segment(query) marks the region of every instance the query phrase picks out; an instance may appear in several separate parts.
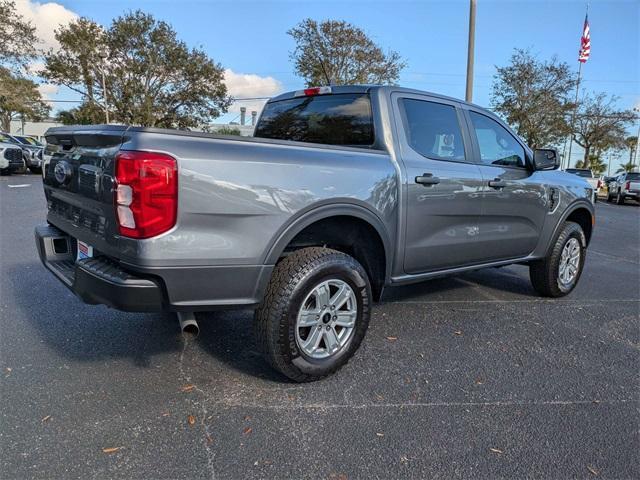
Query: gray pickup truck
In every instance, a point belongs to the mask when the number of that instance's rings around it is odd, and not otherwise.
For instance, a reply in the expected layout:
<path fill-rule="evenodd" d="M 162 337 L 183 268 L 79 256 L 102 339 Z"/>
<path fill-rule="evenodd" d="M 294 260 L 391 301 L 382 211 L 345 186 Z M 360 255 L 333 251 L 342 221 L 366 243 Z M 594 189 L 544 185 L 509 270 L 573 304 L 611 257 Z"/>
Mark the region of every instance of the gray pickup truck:
<path fill-rule="evenodd" d="M 529 265 L 532 284 L 541 295 L 557 297 L 570 293 L 580 277 L 594 222 L 591 186 L 583 179 L 557 170 L 558 161 L 555 150 L 530 150 L 498 117 L 481 108 L 455 99 L 398 87 L 368 86 L 314 87 L 277 96 L 266 104 L 252 138 L 227 137 L 191 132 L 122 126 L 84 126 L 52 128 L 45 134 L 52 156 L 43 177 L 48 209 L 47 224 L 35 228 L 36 241 L 42 263 L 83 301 L 129 311 L 175 311 L 183 325 L 194 327 L 194 312 L 228 308 L 254 308 L 257 337 L 269 363 L 294 381 L 313 381 L 336 371 L 354 354 L 366 333 L 373 303 L 381 297 L 384 286 L 405 284 L 482 268 L 518 263 Z"/>

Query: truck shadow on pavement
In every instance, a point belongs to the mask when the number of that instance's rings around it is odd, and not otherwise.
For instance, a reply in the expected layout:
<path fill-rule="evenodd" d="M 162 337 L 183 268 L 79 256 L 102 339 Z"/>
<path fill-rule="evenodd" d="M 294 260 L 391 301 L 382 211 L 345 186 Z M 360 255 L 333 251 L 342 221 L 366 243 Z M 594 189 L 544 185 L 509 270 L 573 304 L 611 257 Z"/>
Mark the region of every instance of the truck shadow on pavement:
<path fill-rule="evenodd" d="M 38 263 L 4 268 L 6 290 L 2 297 L 9 298 L 16 307 L 14 314 L 23 318 L 15 319 L 18 324 L 26 324 L 32 328 L 30 334 L 35 334 L 62 356 L 76 360 L 93 362 L 129 357 L 136 366 L 149 367 L 151 359 L 156 356 L 181 350 L 180 333 L 175 316 L 171 314 L 147 314 L 125 313 L 102 306 L 85 305 L 69 291 Z M 38 285 L 38 293 L 34 295 L 33 285 Z"/>
<path fill-rule="evenodd" d="M 84 304 L 55 279 L 38 263 L 9 267 L 6 271 L 10 291 L 4 293 L 15 302 L 18 311 L 42 340 L 62 356 L 76 360 L 92 362 L 128 358 L 138 367 L 151 368 L 152 359 L 166 354 L 179 356 L 185 345 L 174 313 L 156 314 L 126 313 L 104 307 Z M 193 345 L 215 359 L 208 372 L 217 375 L 227 375 L 229 367 L 236 372 L 257 377 L 268 382 L 287 383 L 288 379 L 271 369 L 259 351 L 253 331 L 253 311 L 217 311 L 197 314 L 201 332 Z M 470 301 L 495 298 L 493 292 L 504 297 L 531 297 L 535 295 L 527 277 L 505 269 L 491 269 L 464 274 L 458 277 L 442 278 L 408 286 L 389 288 L 382 302 L 443 301 L 462 299 Z M 43 295 L 34 296 L 29 285 L 38 284 Z M 189 349 L 189 356 L 195 351 Z"/>

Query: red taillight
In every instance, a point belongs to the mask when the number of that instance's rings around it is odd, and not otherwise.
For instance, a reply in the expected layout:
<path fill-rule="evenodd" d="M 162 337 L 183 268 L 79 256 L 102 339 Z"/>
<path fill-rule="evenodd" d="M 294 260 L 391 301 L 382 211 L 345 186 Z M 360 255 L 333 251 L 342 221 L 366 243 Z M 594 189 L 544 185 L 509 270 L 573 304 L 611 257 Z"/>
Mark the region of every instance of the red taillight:
<path fill-rule="evenodd" d="M 626 190 L 631 190 L 631 183 L 632 182 L 628 181 L 626 183 Z"/>
<path fill-rule="evenodd" d="M 599 179 L 598 178 L 597 185 L 597 189 L 600 189 L 602 185 L 602 181 Z"/>
<path fill-rule="evenodd" d="M 177 216 L 178 187 L 177 182 L 177 163 L 174 157 L 164 154 L 151 152 L 133 151 L 120 151 L 116 157 L 116 190 L 115 194 L 116 210 L 116 216 L 120 234 L 127 237 L 142 239 L 152 237 L 168 231 L 175 225 Z"/>

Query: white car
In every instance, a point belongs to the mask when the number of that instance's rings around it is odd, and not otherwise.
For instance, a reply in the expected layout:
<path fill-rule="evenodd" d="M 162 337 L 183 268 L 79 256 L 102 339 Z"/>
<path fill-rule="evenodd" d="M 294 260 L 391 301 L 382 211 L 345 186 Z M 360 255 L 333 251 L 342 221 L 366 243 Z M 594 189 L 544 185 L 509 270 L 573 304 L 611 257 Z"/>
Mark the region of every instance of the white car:
<path fill-rule="evenodd" d="M 23 170 L 25 166 L 22 149 L 19 147 L 11 143 L 0 142 L 0 174 L 5 175 L 13 172 Z"/>
<path fill-rule="evenodd" d="M 565 171 L 579 176 L 585 178 L 589 184 L 593 187 L 593 203 L 597 202 L 598 195 L 598 191 L 602 185 L 602 183 L 600 179 L 596 177 L 590 169 L 576 168 L 567 168 Z"/>

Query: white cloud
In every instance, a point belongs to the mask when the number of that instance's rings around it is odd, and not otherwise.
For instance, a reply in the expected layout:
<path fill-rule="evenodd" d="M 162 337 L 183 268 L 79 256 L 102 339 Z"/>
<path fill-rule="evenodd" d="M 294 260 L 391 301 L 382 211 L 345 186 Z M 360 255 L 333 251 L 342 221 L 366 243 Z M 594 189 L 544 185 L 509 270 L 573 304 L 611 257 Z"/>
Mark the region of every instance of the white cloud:
<path fill-rule="evenodd" d="M 38 46 L 46 50 L 50 48 L 55 48 L 59 45 L 55 39 L 55 31 L 59 26 L 67 24 L 78 17 L 76 13 L 66 8 L 62 5 L 54 2 L 41 3 L 30 0 L 16 0 L 16 7 L 17 13 L 21 15 L 36 27 L 36 34 L 43 41 Z"/>
<path fill-rule="evenodd" d="M 254 74 L 249 74 L 237 73 L 229 69 L 225 69 L 225 81 L 229 95 L 235 98 L 240 98 L 271 97 L 283 91 L 281 82 L 270 76 L 264 77 Z M 240 100 L 233 103 L 229 109 L 230 113 L 239 113 L 241 107 L 246 107 L 247 111 L 247 123 L 250 123 L 251 111 L 257 111 L 259 114 L 267 100 L 252 100 L 244 101 Z"/>
<path fill-rule="evenodd" d="M 245 74 L 233 72 L 231 69 L 225 69 L 225 81 L 229 94 L 234 97 L 269 97 L 274 95 L 282 90 L 282 83 L 270 76 L 264 77 L 254 74 Z"/>
<path fill-rule="evenodd" d="M 43 97 L 48 99 L 57 94 L 59 89 L 60 88 L 56 85 L 43 83 L 38 85 L 38 89 Z"/>

